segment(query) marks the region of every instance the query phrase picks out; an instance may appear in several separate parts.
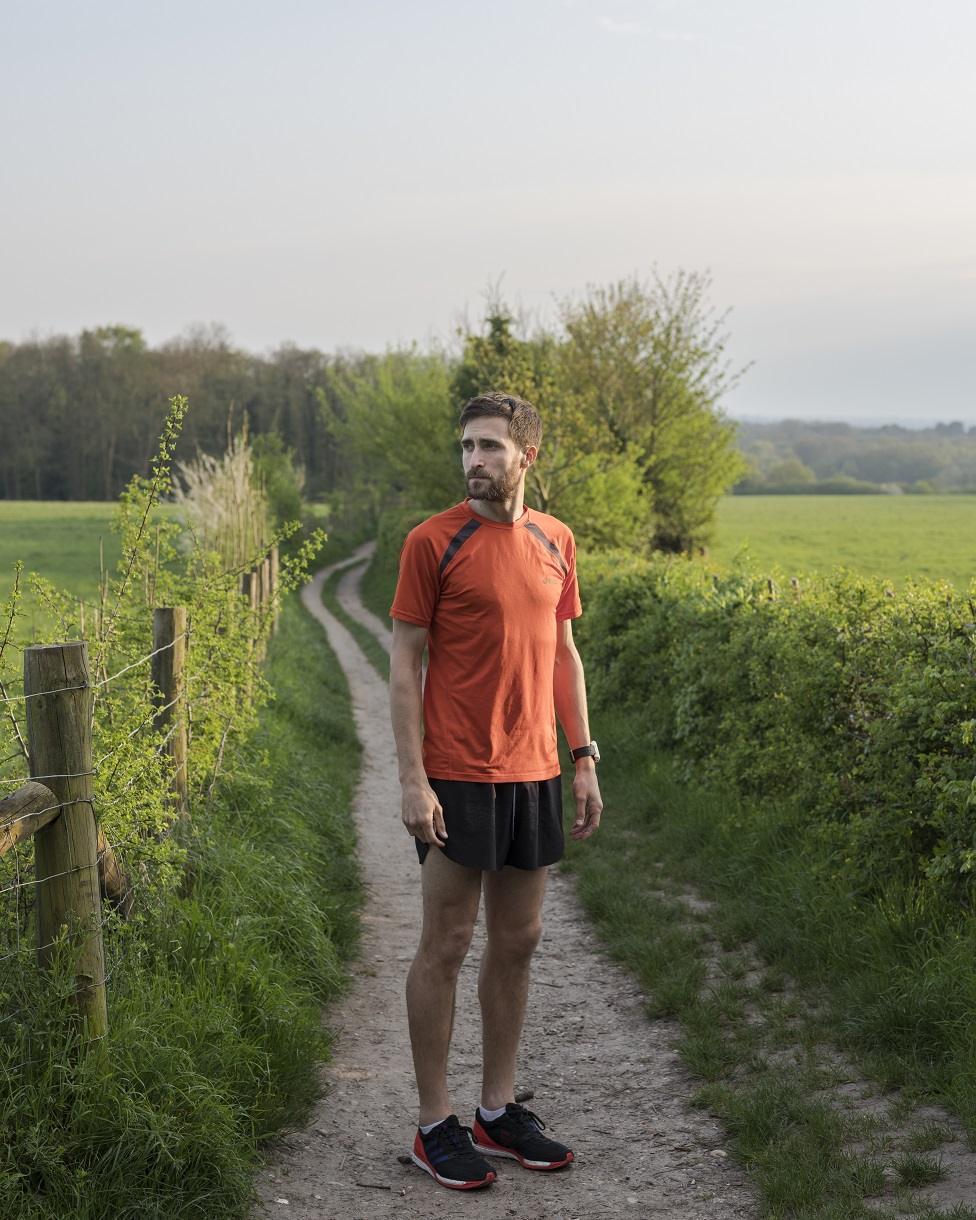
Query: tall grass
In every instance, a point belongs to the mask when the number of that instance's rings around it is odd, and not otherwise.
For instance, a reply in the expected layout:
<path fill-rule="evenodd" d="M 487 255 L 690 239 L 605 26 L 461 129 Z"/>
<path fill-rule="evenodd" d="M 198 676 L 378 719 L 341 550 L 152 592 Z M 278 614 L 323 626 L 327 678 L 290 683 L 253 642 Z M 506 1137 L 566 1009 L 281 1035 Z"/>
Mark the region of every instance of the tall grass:
<path fill-rule="evenodd" d="M 976 921 L 965 911 L 923 896 L 917 888 L 893 881 L 880 897 L 864 898 L 829 873 L 826 847 L 819 859 L 809 838 L 803 855 L 794 849 L 802 834 L 802 812 L 787 804 L 766 803 L 759 818 L 751 805 L 721 790 L 690 787 L 666 756 L 649 751 L 627 714 L 604 712 L 596 723 L 606 743 L 600 776 L 609 812 L 595 843 L 569 851 L 586 905 L 608 935 L 612 947 L 652 991 L 655 1010 L 677 1014 L 697 997 L 701 977 L 686 926 L 679 926 L 680 952 L 662 944 L 661 917 L 650 894 L 665 878 L 690 885 L 717 904 L 711 918 L 724 947 L 747 943 L 759 950 L 765 962 L 810 988 L 827 1003 L 822 1019 L 832 1041 L 854 1054 L 880 1083 L 943 1099 L 961 1116 L 976 1141 L 976 1029 Z"/>
<path fill-rule="evenodd" d="M 109 930 L 109 1037 L 93 1052 L 79 1056 L 56 980 L 62 972 L 40 978 L 29 952 L 6 963 L 7 1010 L 29 1009 L 30 1021 L 8 1020 L 0 1031 L 0 1216 L 29 1220 L 116 1220 L 120 1217 L 205 1220 L 246 1216 L 259 1141 L 301 1116 L 318 1091 L 316 1063 L 328 1050 L 319 1007 L 342 986 L 344 960 L 354 945 L 359 891 L 348 810 L 359 757 L 345 682 L 319 628 L 292 602 L 270 649 L 269 677 L 277 693 L 250 739 L 233 748 L 229 764 L 190 846 L 192 880 L 182 894 L 163 891 L 135 926 Z"/>

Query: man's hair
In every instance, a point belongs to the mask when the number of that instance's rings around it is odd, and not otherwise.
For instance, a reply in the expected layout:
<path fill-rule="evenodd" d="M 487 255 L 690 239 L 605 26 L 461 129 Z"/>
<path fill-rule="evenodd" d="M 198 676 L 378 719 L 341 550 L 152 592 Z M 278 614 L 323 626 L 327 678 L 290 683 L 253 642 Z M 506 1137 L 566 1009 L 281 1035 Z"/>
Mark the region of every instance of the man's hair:
<path fill-rule="evenodd" d="M 498 416 L 508 420 L 510 438 L 524 451 L 530 446 L 540 447 L 542 437 L 542 421 L 535 407 L 525 399 L 499 391 L 489 391 L 471 398 L 462 408 L 459 419 L 459 427 L 463 430 L 466 424 L 477 417 Z"/>

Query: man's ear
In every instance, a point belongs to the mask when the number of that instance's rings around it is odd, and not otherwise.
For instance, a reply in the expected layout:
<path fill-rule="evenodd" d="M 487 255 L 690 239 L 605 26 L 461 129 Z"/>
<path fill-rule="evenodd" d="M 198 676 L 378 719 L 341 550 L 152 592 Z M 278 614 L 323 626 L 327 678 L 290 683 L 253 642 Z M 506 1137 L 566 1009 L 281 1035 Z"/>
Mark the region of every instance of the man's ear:
<path fill-rule="evenodd" d="M 523 453 L 522 458 L 522 466 L 526 469 L 535 463 L 538 453 L 538 447 L 530 445 Z"/>

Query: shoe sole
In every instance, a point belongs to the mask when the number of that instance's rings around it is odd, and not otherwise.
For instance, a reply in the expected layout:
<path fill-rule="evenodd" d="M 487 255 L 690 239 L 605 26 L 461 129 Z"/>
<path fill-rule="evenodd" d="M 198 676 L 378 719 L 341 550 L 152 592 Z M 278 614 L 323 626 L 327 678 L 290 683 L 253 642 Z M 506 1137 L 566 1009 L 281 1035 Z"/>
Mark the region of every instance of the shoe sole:
<path fill-rule="evenodd" d="M 496 1175 L 492 1170 L 484 1180 L 470 1181 L 457 1180 L 446 1178 L 438 1174 L 431 1165 L 426 1162 L 412 1150 L 410 1154 L 412 1162 L 422 1169 L 441 1185 L 449 1189 L 460 1190 L 470 1190 L 488 1187 L 496 1180 Z"/>
<path fill-rule="evenodd" d="M 499 1146 L 474 1142 L 473 1146 L 475 1150 L 485 1155 L 498 1156 L 514 1159 L 525 1168 L 530 1170 L 546 1172 L 560 1169 L 571 1163 L 575 1159 L 572 1151 L 568 1152 L 565 1158 L 556 1162 L 542 1161 L 532 1161 L 513 1150 L 503 1148 Z"/>

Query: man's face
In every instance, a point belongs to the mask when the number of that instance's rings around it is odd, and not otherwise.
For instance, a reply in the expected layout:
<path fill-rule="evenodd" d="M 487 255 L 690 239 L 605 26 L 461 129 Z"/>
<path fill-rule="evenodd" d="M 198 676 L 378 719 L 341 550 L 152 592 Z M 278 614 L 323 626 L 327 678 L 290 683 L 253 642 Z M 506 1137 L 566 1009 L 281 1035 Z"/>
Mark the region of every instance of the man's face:
<path fill-rule="evenodd" d="M 507 419 L 491 416 L 477 418 L 466 424 L 462 436 L 462 462 L 468 495 L 471 499 L 498 501 L 508 500 L 515 494 L 527 468 L 534 461 L 535 451 L 531 446 L 524 454 L 509 436 Z"/>

